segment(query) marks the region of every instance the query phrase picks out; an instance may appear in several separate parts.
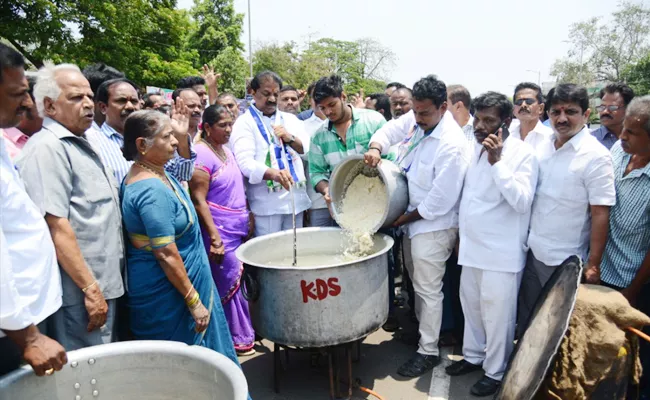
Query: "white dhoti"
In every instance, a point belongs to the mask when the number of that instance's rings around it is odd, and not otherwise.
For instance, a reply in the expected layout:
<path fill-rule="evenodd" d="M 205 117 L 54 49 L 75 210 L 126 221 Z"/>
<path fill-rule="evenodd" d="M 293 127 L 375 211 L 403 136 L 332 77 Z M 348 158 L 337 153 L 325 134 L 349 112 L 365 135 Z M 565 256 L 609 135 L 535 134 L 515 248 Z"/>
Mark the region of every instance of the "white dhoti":
<path fill-rule="evenodd" d="M 419 323 L 420 340 L 418 349 L 418 353 L 425 355 L 439 355 L 438 342 L 442 319 L 443 302 L 442 281 L 445 273 L 446 261 L 450 256 L 456 241 L 458 229 L 453 229 L 417 234 L 411 240 L 411 252 L 413 263 L 407 265 L 415 293 L 415 310 Z"/>
<path fill-rule="evenodd" d="M 514 347 L 513 343 L 516 323 L 517 299 L 522 273 L 502 272 L 492 271 L 463 266 L 460 285 L 460 297 L 465 319 L 463 354 L 466 361 L 476 365 L 482 365 L 487 377 L 497 380 L 502 380 L 508 361 Z"/>

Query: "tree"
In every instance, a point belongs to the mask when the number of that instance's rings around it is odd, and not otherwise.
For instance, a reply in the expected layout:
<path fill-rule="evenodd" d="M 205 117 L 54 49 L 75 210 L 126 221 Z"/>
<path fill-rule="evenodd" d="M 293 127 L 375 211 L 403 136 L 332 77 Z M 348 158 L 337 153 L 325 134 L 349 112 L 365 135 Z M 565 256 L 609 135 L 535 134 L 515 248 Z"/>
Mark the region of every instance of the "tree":
<path fill-rule="evenodd" d="M 30 63 L 39 69 L 43 64 L 43 60 L 50 59 L 56 62 L 60 62 L 66 53 L 66 49 L 73 41 L 72 32 L 65 22 L 74 18 L 73 2 L 40 0 L 26 0 L 17 2 L 11 1 L 0 1 L 0 37 L 4 38 L 19 51 L 23 54 Z"/>
<path fill-rule="evenodd" d="M 82 68 L 89 63 L 104 62 L 124 72 L 127 76 L 138 84 L 172 88 L 181 77 L 197 74 L 204 63 L 220 64 L 229 71 L 222 77 L 225 87 L 236 88 L 228 82 L 235 82 L 241 74 L 232 68 L 241 66 L 243 45 L 239 38 L 242 31 L 243 15 L 234 12 L 233 0 L 196 0 L 191 12 L 176 9 L 176 0 L 80 0 L 76 1 L 60 0 L 11 0 L 0 2 L 0 36 L 22 53 L 28 61 L 38 68 L 47 60 L 76 63 Z M 225 52 L 233 59 L 226 60 L 220 55 Z"/>
<path fill-rule="evenodd" d="M 227 47 L 216 57 L 209 63 L 221 76 L 218 83 L 221 92 L 231 92 L 240 98 L 244 98 L 245 92 L 246 79 L 248 76 L 248 71 L 249 67 L 248 63 L 244 58 L 241 51 L 231 47 Z"/>
<path fill-rule="evenodd" d="M 618 11 L 613 14 L 613 21 L 605 22 L 600 18 L 595 18 L 572 25 L 569 35 L 569 40 L 573 46 L 566 58 L 555 62 L 551 74 L 561 82 L 573 81 L 582 84 L 587 84 L 593 80 L 602 81 L 621 81 L 627 67 L 637 62 L 649 52 L 650 23 L 650 9 L 642 4 L 622 2 Z"/>
<path fill-rule="evenodd" d="M 301 51 L 295 41 L 282 44 L 262 44 L 255 52 L 253 56 L 253 65 L 255 73 L 265 70 L 271 70 L 279 74 L 286 83 L 301 88 L 305 88 L 310 84 L 321 77 L 333 74 L 340 75 L 344 83 L 346 92 L 355 93 L 363 88 L 365 93 L 382 92 L 385 86 L 384 77 L 393 66 L 395 57 L 393 53 L 374 40 L 368 39 L 361 39 L 353 42 L 349 41 L 342 41 L 329 38 L 323 38 L 309 44 L 307 48 Z"/>
<path fill-rule="evenodd" d="M 635 64 L 627 67 L 623 73 L 623 78 L 626 83 L 634 89 L 636 95 L 650 95 L 650 52 L 645 57 Z"/>
<path fill-rule="evenodd" d="M 288 84 L 293 84 L 293 77 L 294 71 L 298 62 L 298 58 L 299 54 L 295 42 L 288 42 L 281 45 L 276 43 L 260 44 L 253 55 L 253 72 L 256 74 L 267 70 L 275 72 Z"/>
<path fill-rule="evenodd" d="M 195 28 L 190 35 L 189 40 L 190 47 L 199 51 L 199 57 L 195 66 L 199 68 L 213 60 L 219 54 L 229 48 L 236 51 L 243 51 L 244 46 L 240 39 L 242 32 L 244 15 L 240 13 L 236 13 L 233 0 L 194 0 L 194 6 L 190 12 L 195 22 Z"/>

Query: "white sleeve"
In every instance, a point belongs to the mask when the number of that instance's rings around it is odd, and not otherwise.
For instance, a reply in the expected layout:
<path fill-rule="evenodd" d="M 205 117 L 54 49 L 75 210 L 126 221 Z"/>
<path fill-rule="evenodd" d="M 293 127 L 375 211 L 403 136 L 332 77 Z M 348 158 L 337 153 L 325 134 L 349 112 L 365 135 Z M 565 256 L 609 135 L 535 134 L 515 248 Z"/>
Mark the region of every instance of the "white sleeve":
<path fill-rule="evenodd" d="M 611 154 L 609 152 L 591 161 L 587 167 L 585 181 L 588 193 L 589 201 L 589 205 L 602 206 L 612 206 L 616 204 L 615 179 Z"/>
<path fill-rule="evenodd" d="M 531 210 L 535 192 L 538 176 L 538 165 L 536 156 L 531 152 L 526 152 L 524 157 L 516 167 L 514 171 L 503 161 L 497 162 L 491 167 L 493 179 L 500 192 L 511 207 L 518 213 L 525 214 Z"/>
<path fill-rule="evenodd" d="M 389 121 L 373 134 L 369 143 L 375 142 L 380 144 L 382 148 L 382 154 L 386 155 L 390 152 L 390 147 L 401 142 L 408 135 L 409 131 L 415 124 L 415 118 L 413 112 L 409 111 L 410 112 L 396 119 Z"/>
<path fill-rule="evenodd" d="M 11 260 L 9 256 L 8 245 L 4 232 L 0 229 L 0 329 L 11 330 L 21 330 L 32 324 L 30 313 L 25 311 L 25 304 L 21 302 L 20 297 L 15 285 Z"/>
<path fill-rule="evenodd" d="M 268 167 L 262 162 L 256 160 L 256 146 L 255 133 L 251 128 L 250 124 L 246 122 L 247 115 L 241 115 L 234 125 L 231 138 L 232 148 L 234 154 L 237 162 L 243 175 L 248 178 L 250 184 L 257 184 L 263 182 L 263 177 Z"/>

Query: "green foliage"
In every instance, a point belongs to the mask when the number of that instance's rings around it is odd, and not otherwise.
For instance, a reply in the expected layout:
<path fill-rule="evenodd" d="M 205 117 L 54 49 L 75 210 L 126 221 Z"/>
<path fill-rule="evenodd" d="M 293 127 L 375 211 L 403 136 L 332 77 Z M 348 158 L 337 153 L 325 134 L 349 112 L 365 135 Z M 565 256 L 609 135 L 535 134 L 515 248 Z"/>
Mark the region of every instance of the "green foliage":
<path fill-rule="evenodd" d="M 353 42 L 336 40 L 329 38 L 322 38 L 301 51 L 295 41 L 282 44 L 266 44 L 259 47 L 253 56 L 253 67 L 255 74 L 264 70 L 271 70 L 279 74 L 286 83 L 304 89 L 311 83 L 324 76 L 335 74 L 339 75 L 343 79 L 346 92 L 351 93 L 357 93 L 362 88 L 365 93 L 382 92 L 385 88 L 384 73 L 391 68 L 395 58 L 393 54 L 377 42 L 370 39 L 361 39 Z"/>
<path fill-rule="evenodd" d="M 230 48 L 239 51 L 244 47 L 239 39 L 242 29 L 243 16 L 234 12 L 233 0 L 198 0 L 191 12 L 176 9 L 176 0 L 82 0 L 74 1 L 52 0 L 9 0 L 0 3 L 0 35 L 20 51 L 37 68 L 42 66 L 44 61 L 51 60 L 56 63 L 69 62 L 77 64 L 81 67 L 91 63 L 104 62 L 122 71 L 138 84 L 174 88 L 178 79 L 190 75 L 196 75 L 203 64 L 216 60 L 220 54 Z M 233 65 L 241 64 L 241 55 Z"/>
<path fill-rule="evenodd" d="M 191 15 L 196 23 L 195 29 L 191 33 L 189 37 L 190 48 L 199 49 L 199 55 L 197 68 L 212 61 L 220 54 L 228 48 L 238 51 L 242 51 L 244 47 L 240 39 L 243 23 L 243 14 L 235 12 L 233 0 L 195 0 L 195 4 L 191 11 Z"/>
<path fill-rule="evenodd" d="M 638 61 L 636 64 L 630 65 L 625 69 L 622 75 L 625 82 L 634 89 L 636 95 L 650 95 L 650 51 L 645 57 Z"/>
<path fill-rule="evenodd" d="M 648 54 L 650 33 L 650 8 L 641 3 L 621 2 L 618 10 L 612 15 L 612 21 L 604 21 L 600 18 L 594 18 L 572 25 L 569 35 L 569 40 L 573 46 L 565 58 L 555 62 L 551 74 L 557 77 L 559 82 L 572 82 L 585 85 L 595 81 L 607 81 L 614 82 L 622 80 L 624 73 L 630 65 L 634 65 L 644 56 Z"/>
<path fill-rule="evenodd" d="M 242 55 L 241 51 L 231 47 L 227 47 L 222 52 L 209 63 L 217 72 L 222 74 L 218 84 L 220 92 L 230 92 L 234 94 L 239 98 L 243 98 L 245 94 L 246 79 L 249 74 L 249 65 Z"/>
<path fill-rule="evenodd" d="M 34 67 L 39 68 L 46 61 L 75 63 L 82 68 L 90 63 L 103 62 L 122 71 L 137 84 L 173 88 L 180 78 L 190 75 L 197 75 L 204 64 L 212 65 L 220 75 L 219 91 L 230 91 L 240 97 L 244 95 L 249 66 L 242 53 L 244 46 L 240 39 L 243 23 L 243 14 L 235 13 L 234 0 L 194 0 L 194 7 L 189 11 L 176 9 L 177 0 L 5 0 L 0 2 L 0 37 L 16 47 Z M 335 73 L 343 77 L 347 93 L 356 93 L 362 88 L 366 94 L 383 91 L 385 76 L 393 66 L 395 55 L 373 39 L 346 41 L 323 38 L 301 49 L 296 42 L 263 45 L 253 55 L 254 71 L 271 70 L 279 74 L 287 83 L 303 89 L 321 77 Z"/>

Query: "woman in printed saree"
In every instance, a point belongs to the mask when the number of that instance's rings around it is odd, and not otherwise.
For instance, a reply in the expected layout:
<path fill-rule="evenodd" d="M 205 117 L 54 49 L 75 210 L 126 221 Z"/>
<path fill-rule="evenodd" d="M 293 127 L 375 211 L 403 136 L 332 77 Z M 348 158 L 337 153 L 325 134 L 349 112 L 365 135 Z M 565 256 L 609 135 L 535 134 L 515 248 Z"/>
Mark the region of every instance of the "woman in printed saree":
<path fill-rule="evenodd" d="M 201 225 L 205 249 L 210 261 L 212 276 L 217 287 L 236 351 L 240 355 L 252 355 L 255 335 L 250 319 L 248 305 L 239 289 L 244 265 L 236 258 L 235 252 L 242 242 L 253 234 L 253 220 L 247 208 L 243 177 L 230 149 L 224 146 L 228 141 L 232 130 L 233 118 L 227 109 L 221 106 L 213 105 L 204 110 L 201 140 L 195 147 L 197 155 L 194 174 L 190 184 L 191 197 L 197 211 Z"/>
<path fill-rule="evenodd" d="M 132 332 L 137 340 L 168 340 L 203 346 L 225 355 L 239 365 L 223 310 L 210 271 L 209 263 L 204 249 L 196 213 L 189 197 L 175 178 L 165 172 L 164 165 L 173 156 L 178 142 L 175 137 L 176 132 L 187 132 L 187 110 L 181 103 L 172 111 L 176 114 L 174 120 L 160 112 L 151 110 L 134 112 L 125 122 L 123 152 L 126 159 L 135 161 L 121 186 L 120 192 L 124 224 L 127 236 L 127 286 L 129 313 Z"/>

